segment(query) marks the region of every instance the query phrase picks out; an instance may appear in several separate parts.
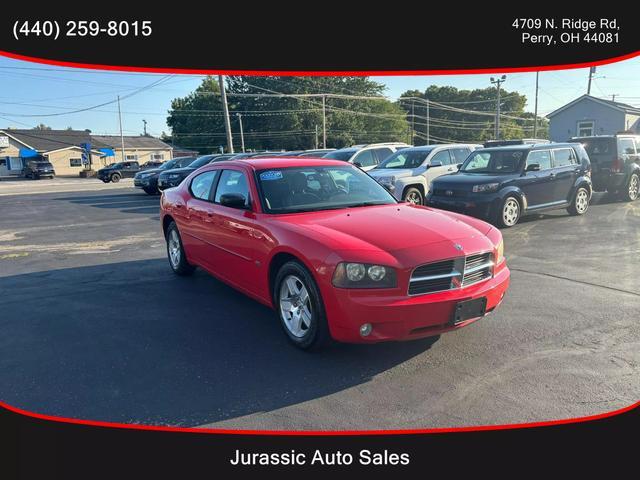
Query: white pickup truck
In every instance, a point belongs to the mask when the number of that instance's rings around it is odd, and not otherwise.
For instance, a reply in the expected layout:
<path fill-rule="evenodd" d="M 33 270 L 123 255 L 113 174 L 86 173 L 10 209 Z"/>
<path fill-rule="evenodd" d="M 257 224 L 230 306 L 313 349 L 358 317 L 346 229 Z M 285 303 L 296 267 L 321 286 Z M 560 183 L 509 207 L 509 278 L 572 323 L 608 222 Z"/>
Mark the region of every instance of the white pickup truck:
<path fill-rule="evenodd" d="M 439 176 L 455 172 L 471 152 L 482 147 L 482 145 L 472 144 L 439 144 L 406 148 L 397 151 L 367 173 L 392 193 L 397 200 L 423 205 L 432 181 Z"/>

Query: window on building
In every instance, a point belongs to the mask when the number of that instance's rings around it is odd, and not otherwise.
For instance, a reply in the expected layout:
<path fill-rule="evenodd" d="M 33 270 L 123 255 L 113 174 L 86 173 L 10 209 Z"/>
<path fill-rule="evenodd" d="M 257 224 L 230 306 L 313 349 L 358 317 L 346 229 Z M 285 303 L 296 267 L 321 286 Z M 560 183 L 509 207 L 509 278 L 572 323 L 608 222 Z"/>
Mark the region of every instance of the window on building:
<path fill-rule="evenodd" d="M 127 154 L 125 159 L 128 161 L 137 161 L 138 159 L 138 155 L 136 154 Z"/>
<path fill-rule="evenodd" d="M 164 159 L 164 154 L 162 153 L 154 153 L 152 156 L 152 160 L 157 161 L 163 161 Z"/>
<path fill-rule="evenodd" d="M 581 121 L 577 123 L 577 136 L 581 137 L 586 136 L 593 136 L 594 134 L 594 121 Z"/>
<path fill-rule="evenodd" d="M 82 166 L 82 162 L 81 158 L 71 158 L 70 157 L 69 162 L 70 167 L 80 167 Z"/>

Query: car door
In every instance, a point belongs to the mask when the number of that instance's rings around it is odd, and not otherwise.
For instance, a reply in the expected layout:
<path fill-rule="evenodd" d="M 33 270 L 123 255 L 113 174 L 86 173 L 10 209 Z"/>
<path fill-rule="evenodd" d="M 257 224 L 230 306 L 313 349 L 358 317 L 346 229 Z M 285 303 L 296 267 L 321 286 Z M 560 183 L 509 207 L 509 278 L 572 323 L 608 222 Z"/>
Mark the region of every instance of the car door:
<path fill-rule="evenodd" d="M 580 167 L 578 164 L 577 158 L 573 148 L 568 147 L 564 148 L 558 148 L 552 149 L 552 157 L 553 167 L 552 171 L 555 176 L 554 183 L 554 197 L 553 201 L 569 201 L 573 191 L 573 186 L 580 173 Z"/>
<path fill-rule="evenodd" d="M 209 170 L 196 176 L 190 181 L 189 190 L 189 197 L 186 203 L 186 212 L 178 212 L 182 217 L 181 225 L 185 247 L 189 255 L 200 264 L 210 269 L 218 263 L 217 252 L 212 245 L 214 234 L 213 230 L 215 217 L 215 210 L 213 202 L 213 190 L 219 174 L 219 170 Z"/>
<path fill-rule="evenodd" d="M 553 172 L 551 156 L 550 150 L 535 150 L 529 152 L 526 161 L 524 175 L 516 182 L 525 195 L 527 200 L 528 208 L 536 208 L 553 202 L 555 197 L 554 187 L 555 175 Z M 535 164 L 539 165 L 539 170 L 535 171 L 528 170 L 530 166 Z"/>
<path fill-rule="evenodd" d="M 451 157 L 449 149 L 442 149 L 434 152 L 426 162 L 429 166 L 424 175 L 427 181 L 429 190 L 434 179 L 442 175 L 454 172 L 456 168 L 452 163 Z M 441 165 L 435 165 L 439 163 Z"/>
<path fill-rule="evenodd" d="M 233 169 L 225 168 L 220 174 L 213 199 L 215 212 L 213 235 L 211 242 L 218 249 L 219 261 L 214 271 L 235 285 L 257 295 L 259 286 L 258 276 L 264 260 L 265 242 L 269 242 L 270 238 L 258 224 L 254 211 L 256 203 L 255 189 L 251 187 L 250 178 L 243 169 Z M 221 205 L 221 197 L 225 194 L 239 194 L 244 196 L 246 200 L 244 208 L 234 208 Z"/>

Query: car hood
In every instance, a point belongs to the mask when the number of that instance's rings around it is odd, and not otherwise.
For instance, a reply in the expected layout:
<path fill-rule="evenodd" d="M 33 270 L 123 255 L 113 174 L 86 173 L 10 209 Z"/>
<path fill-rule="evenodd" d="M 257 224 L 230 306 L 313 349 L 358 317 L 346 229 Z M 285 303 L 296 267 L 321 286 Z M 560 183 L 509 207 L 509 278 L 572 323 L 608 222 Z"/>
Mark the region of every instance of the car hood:
<path fill-rule="evenodd" d="M 166 175 L 173 174 L 180 174 L 186 177 L 187 176 L 196 169 L 188 167 L 187 167 L 181 167 L 183 168 L 179 168 L 167 170 L 160 171 L 163 172 L 161 173 Z"/>
<path fill-rule="evenodd" d="M 405 257 L 411 264 L 413 258 L 423 262 L 433 256 L 437 258 L 448 258 L 461 255 L 466 251 L 473 252 L 492 249 L 493 245 L 486 235 L 493 227 L 483 221 L 439 210 L 405 204 L 391 204 L 387 205 L 285 215 L 279 217 L 278 222 L 286 228 L 293 229 L 299 233 L 320 241 L 335 251 L 359 250 L 364 251 L 375 251 L 389 253 L 398 258 Z M 430 249 L 434 244 L 441 244 L 438 248 Z"/>
<path fill-rule="evenodd" d="M 159 174 L 166 170 L 157 168 L 153 168 L 151 169 L 145 169 L 138 172 L 137 172 L 135 176 L 138 177 L 143 174 L 145 175 L 150 173 L 153 174 Z"/>
<path fill-rule="evenodd" d="M 411 169 L 378 168 L 376 168 L 367 173 L 374 178 L 387 177 L 391 176 L 399 178 L 414 176 L 414 171 L 415 170 Z"/>

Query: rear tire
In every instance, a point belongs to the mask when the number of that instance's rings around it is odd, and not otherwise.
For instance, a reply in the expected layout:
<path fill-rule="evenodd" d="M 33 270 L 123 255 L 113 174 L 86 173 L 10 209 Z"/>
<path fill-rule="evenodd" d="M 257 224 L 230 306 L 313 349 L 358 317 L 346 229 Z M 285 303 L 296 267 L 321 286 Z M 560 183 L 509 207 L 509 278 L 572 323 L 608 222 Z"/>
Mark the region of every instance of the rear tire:
<path fill-rule="evenodd" d="M 517 224 L 521 216 L 521 205 L 518 199 L 513 196 L 508 196 L 501 205 L 501 207 L 498 213 L 497 226 L 504 228 L 509 228 Z"/>
<path fill-rule="evenodd" d="M 405 191 L 403 195 L 403 201 L 417 205 L 424 205 L 424 199 L 421 191 L 417 188 L 413 187 L 408 187 Z"/>
<path fill-rule="evenodd" d="M 274 283 L 273 300 L 275 308 L 286 336 L 292 344 L 303 350 L 319 350 L 329 344 L 331 340 L 322 299 L 315 281 L 307 269 L 299 261 L 289 261 L 282 266 L 278 272 Z"/>
<path fill-rule="evenodd" d="M 180 234 L 176 224 L 173 220 L 169 225 L 166 232 L 166 237 L 167 253 L 170 266 L 176 275 L 185 276 L 191 275 L 194 271 L 195 267 L 187 262 Z"/>
<path fill-rule="evenodd" d="M 636 200 L 640 194 L 640 175 L 637 173 L 633 173 L 630 177 L 629 181 L 626 187 L 621 190 L 620 195 L 621 200 L 629 202 Z"/>
<path fill-rule="evenodd" d="M 156 195 L 157 193 L 157 191 L 146 187 L 142 189 L 144 190 L 143 191 L 149 195 Z"/>
<path fill-rule="evenodd" d="M 589 204 L 589 190 L 585 187 L 579 187 L 576 191 L 571 206 L 567 208 L 568 213 L 575 216 L 579 215 L 583 215 L 588 210 Z"/>
<path fill-rule="evenodd" d="M 113 183 L 117 183 L 120 181 L 121 177 L 122 176 L 118 173 L 115 173 L 111 175 L 111 180 Z"/>

